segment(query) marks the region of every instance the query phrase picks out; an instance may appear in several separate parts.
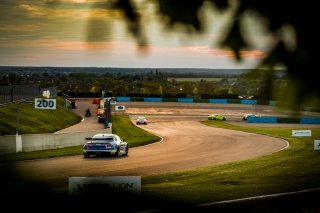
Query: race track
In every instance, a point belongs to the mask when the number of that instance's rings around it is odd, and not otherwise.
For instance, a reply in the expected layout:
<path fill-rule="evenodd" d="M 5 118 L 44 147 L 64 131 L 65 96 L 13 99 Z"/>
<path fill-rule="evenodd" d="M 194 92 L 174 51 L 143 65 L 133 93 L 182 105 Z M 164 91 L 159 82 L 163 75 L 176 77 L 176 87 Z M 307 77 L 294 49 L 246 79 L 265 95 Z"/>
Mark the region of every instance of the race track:
<path fill-rule="evenodd" d="M 85 158 L 81 155 L 19 162 L 13 163 L 16 170 L 26 179 L 45 183 L 50 185 L 54 191 L 66 191 L 68 186 L 68 177 L 75 177 L 129 175 L 146 176 L 164 173 L 187 170 L 202 167 L 247 159 L 269 154 L 281 150 L 287 146 L 287 142 L 280 139 L 254 134 L 211 127 L 202 124 L 198 121 L 206 119 L 205 115 L 212 109 L 208 108 L 200 109 L 202 116 L 199 113 L 199 109 L 194 109 L 189 107 L 183 108 L 174 113 L 158 113 L 165 108 L 159 109 L 157 115 L 153 115 L 146 110 L 149 107 L 136 107 L 132 106 L 127 108 L 127 113 L 131 115 L 133 120 L 135 114 L 148 114 L 149 125 L 141 125 L 140 127 L 160 136 L 164 139 L 156 143 L 140 147 L 130 148 L 128 157 L 123 157 Z M 86 119 L 78 125 L 82 130 L 88 121 L 88 128 L 103 128 L 103 125 L 91 121 L 97 118 L 94 118 Z M 78 112 L 83 113 L 88 106 L 87 100 L 78 101 Z M 248 109 L 234 109 L 233 106 L 229 110 L 226 106 L 222 108 L 231 115 L 234 112 L 241 113 Z M 68 132 L 77 130 L 76 126 L 67 128 Z M 170 104 L 171 103 L 167 103 L 166 111 L 170 109 Z M 198 116 L 191 116 L 193 109 Z M 180 113 L 186 111 L 191 113 L 187 115 Z M 176 106 L 171 108 L 174 111 L 178 110 Z M 156 108 L 153 107 L 149 109 L 153 112 Z"/>

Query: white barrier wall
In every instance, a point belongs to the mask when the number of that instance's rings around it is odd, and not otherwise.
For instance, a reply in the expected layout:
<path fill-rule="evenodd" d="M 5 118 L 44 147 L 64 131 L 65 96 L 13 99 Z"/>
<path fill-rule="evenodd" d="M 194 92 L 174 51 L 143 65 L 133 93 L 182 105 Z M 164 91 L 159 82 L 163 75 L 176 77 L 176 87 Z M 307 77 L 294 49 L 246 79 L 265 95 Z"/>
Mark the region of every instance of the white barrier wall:
<path fill-rule="evenodd" d="M 95 134 L 100 133 L 112 133 L 112 128 L 107 128 L 109 129 L 98 130 L 83 132 L 63 133 L 51 134 L 53 133 L 43 134 L 29 134 L 21 135 L 22 141 L 22 152 L 36 151 L 53 149 L 69 147 L 75 146 L 82 145 L 86 142 L 85 137 L 91 137 Z M 16 140 L 16 135 L 8 135 L 0 137 L 0 154 L 17 153 Z"/>
<path fill-rule="evenodd" d="M 0 136 L 0 154 L 15 153 L 16 151 L 16 135 L 7 135 L 3 136 Z"/>

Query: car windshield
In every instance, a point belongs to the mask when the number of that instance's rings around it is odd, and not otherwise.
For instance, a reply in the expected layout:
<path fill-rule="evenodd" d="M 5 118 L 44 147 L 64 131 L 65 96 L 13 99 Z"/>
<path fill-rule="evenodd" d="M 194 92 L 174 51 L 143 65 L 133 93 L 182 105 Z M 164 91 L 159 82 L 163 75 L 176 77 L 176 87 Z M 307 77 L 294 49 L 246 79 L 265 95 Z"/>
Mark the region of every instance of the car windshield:
<path fill-rule="evenodd" d="M 114 138 L 112 137 L 107 137 L 105 138 L 92 138 L 92 141 L 99 141 L 106 142 L 110 142 L 114 141 Z"/>

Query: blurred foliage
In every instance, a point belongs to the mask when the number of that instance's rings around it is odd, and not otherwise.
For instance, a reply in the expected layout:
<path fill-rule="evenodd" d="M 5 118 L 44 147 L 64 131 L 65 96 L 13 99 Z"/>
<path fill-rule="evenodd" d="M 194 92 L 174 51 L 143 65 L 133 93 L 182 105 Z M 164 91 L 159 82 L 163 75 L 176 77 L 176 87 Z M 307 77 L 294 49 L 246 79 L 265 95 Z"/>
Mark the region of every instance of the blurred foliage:
<path fill-rule="evenodd" d="M 258 66 L 257 69 L 262 69 L 275 70 L 280 66 L 286 69 L 288 76 L 288 83 L 286 88 L 282 92 L 287 100 L 281 102 L 283 106 L 295 109 L 306 103 L 310 102 L 310 97 L 320 100 L 320 87 L 316 84 L 318 83 L 317 72 L 318 63 L 317 58 L 319 33 L 316 29 L 318 22 L 318 14 L 316 2 L 306 1 L 307 2 L 284 0 L 280 1 L 260 0 L 161 0 L 106 0 L 106 7 L 111 10 L 120 11 L 126 21 L 128 30 L 136 40 L 140 50 L 145 50 L 148 46 L 148 41 L 142 20 L 143 16 L 137 5 L 138 3 L 147 4 L 151 3 L 157 7 L 156 13 L 162 17 L 163 23 L 173 30 L 180 30 L 182 25 L 190 33 L 203 31 L 205 22 L 209 22 L 212 20 L 205 20 L 202 8 L 211 6 L 212 13 L 223 12 L 232 12 L 229 22 L 225 27 L 224 37 L 219 43 L 221 47 L 232 50 L 235 60 L 239 62 L 243 59 L 243 51 L 250 49 L 250 37 L 245 35 L 245 20 L 246 16 L 255 15 L 260 18 L 258 20 L 265 27 L 274 42 L 269 48 L 267 55 Z M 48 5 L 55 5 L 60 0 L 46 0 Z M 288 35 L 290 40 L 294 42 L 288 42 Z M 96 33 L 89 32 L 92 36 Z M 289 34 L 288 29 L 292 29 Z M 271 77 L 275 73 L 270 73 Z M 269 82 L 268 79 L 263 82 Z"/>
<path fill-rule="evenodd" d="M 318 65 L 317 60 L 318 46 L 316 40 L 319 37 L 316 29 L 318 20 L 318 15 L 316 3 L 309 1 L 305 2 L 284 0 L 280 1 L 260 0 L 240 0 L 236 1 L 220 0 L 186 0 L 182 1 L 176 0 L 153 0 L 158 4 L 159 8 L 158 13 L 166 17 L 166 23 L 174 29 L 176 23 L 184 25 L 196 31 L 203 31 L 203 21 L 200 10 L 205 4 L 209 2 L 222 11 L 226 11 L 230 7 L 235 6 L 233 17 L 230 21 L 229 32 L 227 32 L 223 41 L 221 41 L 221 47 L 228 48 L 234 52 L 235 59 L 240 62 L 242 58 L 241 51 L 249 47 L 249 42 L 243 34 L 242 23 L 245 15 L 251 12 L 256 13 L 261 16 L 263 21 L 262 25 L 266 25 L 275 42 L 275 46 L 273 46 L 267 56 L 257 68 L 263 68 L 274 69 L 280 65 L 285 67 L 288 75 L 288 86 L 285 93 L 286 102 L 282 102 L 285 107 L 296 109 L 305 102 L 309 101 L 309 97 L 320 97 L 320 88 L 317 84 L 318 80 L 315 70 Z M 135 27 L 132 33 L 139 37 L 140 33 L 135 33 L 141 26 L 136 22 L 138 14 L 131 5 L 136 1 L 130 0 L 115 0 L 112 2 L 117 2 L 118 8 L 124 11 L 128 20 L 135 22 Z M 294 30 L 295 36 L 295 45 L 292 49 L 287 43 L 284 34 L 284 30 L 288 25 Z M 295 87 L 294 93 L 291 89 Z M 265 82 L 269 82 L 268 78 Z"/>

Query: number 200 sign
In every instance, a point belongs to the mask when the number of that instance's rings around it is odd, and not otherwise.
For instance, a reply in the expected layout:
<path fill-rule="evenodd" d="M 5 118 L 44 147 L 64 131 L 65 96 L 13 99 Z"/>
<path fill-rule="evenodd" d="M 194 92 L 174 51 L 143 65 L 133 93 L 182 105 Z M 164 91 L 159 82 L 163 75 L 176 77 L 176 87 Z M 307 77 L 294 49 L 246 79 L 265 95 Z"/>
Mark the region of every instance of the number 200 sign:
<path fill-rule="evenodd" d="M 56 109 L 56 99 L 49 99 L 35 98 L 35 109 Z"/>

